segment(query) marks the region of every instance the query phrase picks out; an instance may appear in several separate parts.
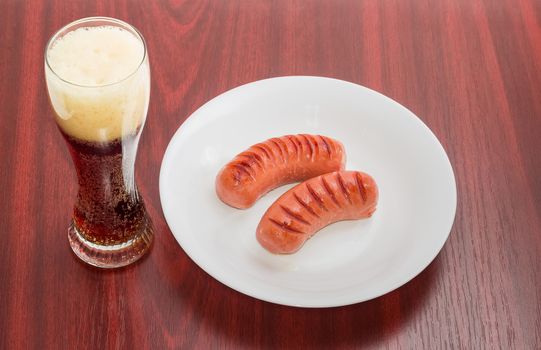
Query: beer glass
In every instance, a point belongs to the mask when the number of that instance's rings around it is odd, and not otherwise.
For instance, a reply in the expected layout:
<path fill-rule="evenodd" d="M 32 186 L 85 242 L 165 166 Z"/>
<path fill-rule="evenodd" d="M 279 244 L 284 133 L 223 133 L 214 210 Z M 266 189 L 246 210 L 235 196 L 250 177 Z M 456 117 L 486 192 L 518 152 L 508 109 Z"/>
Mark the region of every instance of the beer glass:
<path fill-rule="evenodd" d="M 67 25 L 54 34 L 48 43 L 45 52 L 45 75 L 48 92 L 56 123 L 67 144 L 76 170 L 79 187 L 68 232 L 68 238 L 72 249 L 79 258 L 92 265 L 104 268 L 112 268 L 127 265 L 139 259 L 149 249 L 153 239 L 152 223 L 146 211 L 143 200 L 138 192 L 134 176 L 134 166 L 139 139 L 146 119 L 150 92 L 150 73 L 147 49 L 142 35 L 132 26 L 117 19 L 102 17 L 93 17 L 78 20 Z"/>

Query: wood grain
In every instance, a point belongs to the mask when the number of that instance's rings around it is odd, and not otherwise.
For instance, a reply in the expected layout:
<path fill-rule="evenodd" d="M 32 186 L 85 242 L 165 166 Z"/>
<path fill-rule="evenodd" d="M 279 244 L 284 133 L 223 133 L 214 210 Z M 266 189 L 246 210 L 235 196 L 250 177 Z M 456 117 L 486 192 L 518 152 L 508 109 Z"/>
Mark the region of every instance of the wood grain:
<path fill-rule="evenodd" d="M 1 238 L 0 269 L 0 349 L 32 348 L 71 349 L 173 348 L 274 348 L 541 349 L 541 2 L 536 0 L 242 1 L 87 1 L 0 0 L 0 217 Z M 362 84 L 390 96 L 420 116 L 441 140 L 453 164 L 458 184 L 458 209 L 452 234 L 439 256 L 423 273 L 401 288 L 375 300 L 351 306 L 328 309 L 299 309 L 265 303 L 238 293 L 211 278 L 188 258 L 172 237 L 161 212 L 157 181 L 162 157 L 171 136 L 187 116 L 212 97 L 241 84 L 268 77 L 293 74 L 329 76 Z M 135 265 L 117 271 L 101 271 L 80 263 L 70 251 L 65 232 L 76 189 L 74 170 L 66 148 L 54 124 L 47 99 L 43 73 L 43 49 L 48 38 L 63 25 L 75 19 L 95 15 L 115 16 L 139 27 L 148 42 L 152 71 L 152 94 L 149 115 L 138 152 L 137 179 L 156 225 L 156 242 L 150 255 Z"/>

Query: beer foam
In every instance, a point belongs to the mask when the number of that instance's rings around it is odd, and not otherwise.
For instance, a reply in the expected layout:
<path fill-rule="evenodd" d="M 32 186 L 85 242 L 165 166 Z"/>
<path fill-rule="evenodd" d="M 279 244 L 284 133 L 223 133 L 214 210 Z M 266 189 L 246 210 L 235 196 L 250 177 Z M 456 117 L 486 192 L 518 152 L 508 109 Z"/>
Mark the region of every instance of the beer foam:
<path fill-rule="evenodd" d="M 47 56 L 46 77 L 50 99 L 57 116 L 56 120 L 63 131 L 70 135 L 84 140 L 102 142 L 116 139 L 128 134 L 134 134 L 144 122 L 148 105 L 150 80 L 148 62 L 143 43 L 133 34 L 122 28 L 109 26 L 79 28 L 57 39 L 48 49 Z"/>

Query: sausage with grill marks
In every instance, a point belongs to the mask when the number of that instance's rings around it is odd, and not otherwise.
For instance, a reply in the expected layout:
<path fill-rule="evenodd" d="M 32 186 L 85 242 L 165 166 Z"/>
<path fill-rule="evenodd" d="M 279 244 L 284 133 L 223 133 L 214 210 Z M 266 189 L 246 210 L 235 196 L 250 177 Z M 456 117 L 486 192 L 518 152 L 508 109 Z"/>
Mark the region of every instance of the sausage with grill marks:
<path fill-rule="evenodd" d="M 262 218 L 257 228 L 256 236 L 260 244 L 271 253 L 282 254 L 294 253 L 303 246 L 306 241 L 322 228 L 337 221 L 360 219 L 370 217 L 376 209 L 378 198 L 378 188 L 373 178 L 366 173 L 355 171 L 338 171 L 319 176 L 308 180 L 294 187 L 285 193 L 272 204 Z"/>
<path fill-rule="evenodd" d="M 244 209 L 250 207 L 262 196 L 274 188 L 290 183 L 302 181 L 326 173 L 344 169 L 346 158 L 344 148 L 341 142 L 325 136 L 317 135 L 301 134 L 297 135 L 288 135 L 277 138 L 272 138 L 261 143 L 256 144 L 238 155 L 223 167 L 217 176 L 215 185 L 218 197 L 225 203 L 235 208 Z"/>

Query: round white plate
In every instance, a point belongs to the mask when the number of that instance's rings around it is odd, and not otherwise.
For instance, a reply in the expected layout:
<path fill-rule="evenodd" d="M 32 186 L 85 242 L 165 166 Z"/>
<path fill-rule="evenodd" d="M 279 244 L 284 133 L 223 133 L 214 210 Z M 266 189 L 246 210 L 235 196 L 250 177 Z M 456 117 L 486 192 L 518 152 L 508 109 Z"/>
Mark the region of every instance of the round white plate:
<path fill-rule="evenodd" d="M 427 126 L 411 112 L 393 100 L 365 87 L 339 80 L 317 77 L 291 76 L 258 81 L 235 88 L 211 100 L 194 112 L 175 134 L 166 151 L 160 172 L 160 196 L 165 217 L 177 241 L 194 262 L 217 280 L 238 291 L 256 298 L 279 304 L 307 307 L 326 307 L 346 305 L 368 300 L 392 291 L 415 277 L 435 258 L 447 239 L 454 219 L 456 206 L 456 185 L 451 165 L 443 148 Z M 292 185 L 279 188 L 266 195 L 251 208 L 244 210 L 234 209 L 221 202 L 215 194 L 215 177 L 222 166 L 251 145 L 272 137 L 298 133 L 322 134 L 343 141 L 347 155 L 347 169 L 361 170 L 373 175 L 380 189 L 379 207 L 371 219 L 335 223 L 321 230 L 294 255 L 273 255 L 262 248 L 256 240 L 255 231 L 260 219 L 268 207 Z"/>

